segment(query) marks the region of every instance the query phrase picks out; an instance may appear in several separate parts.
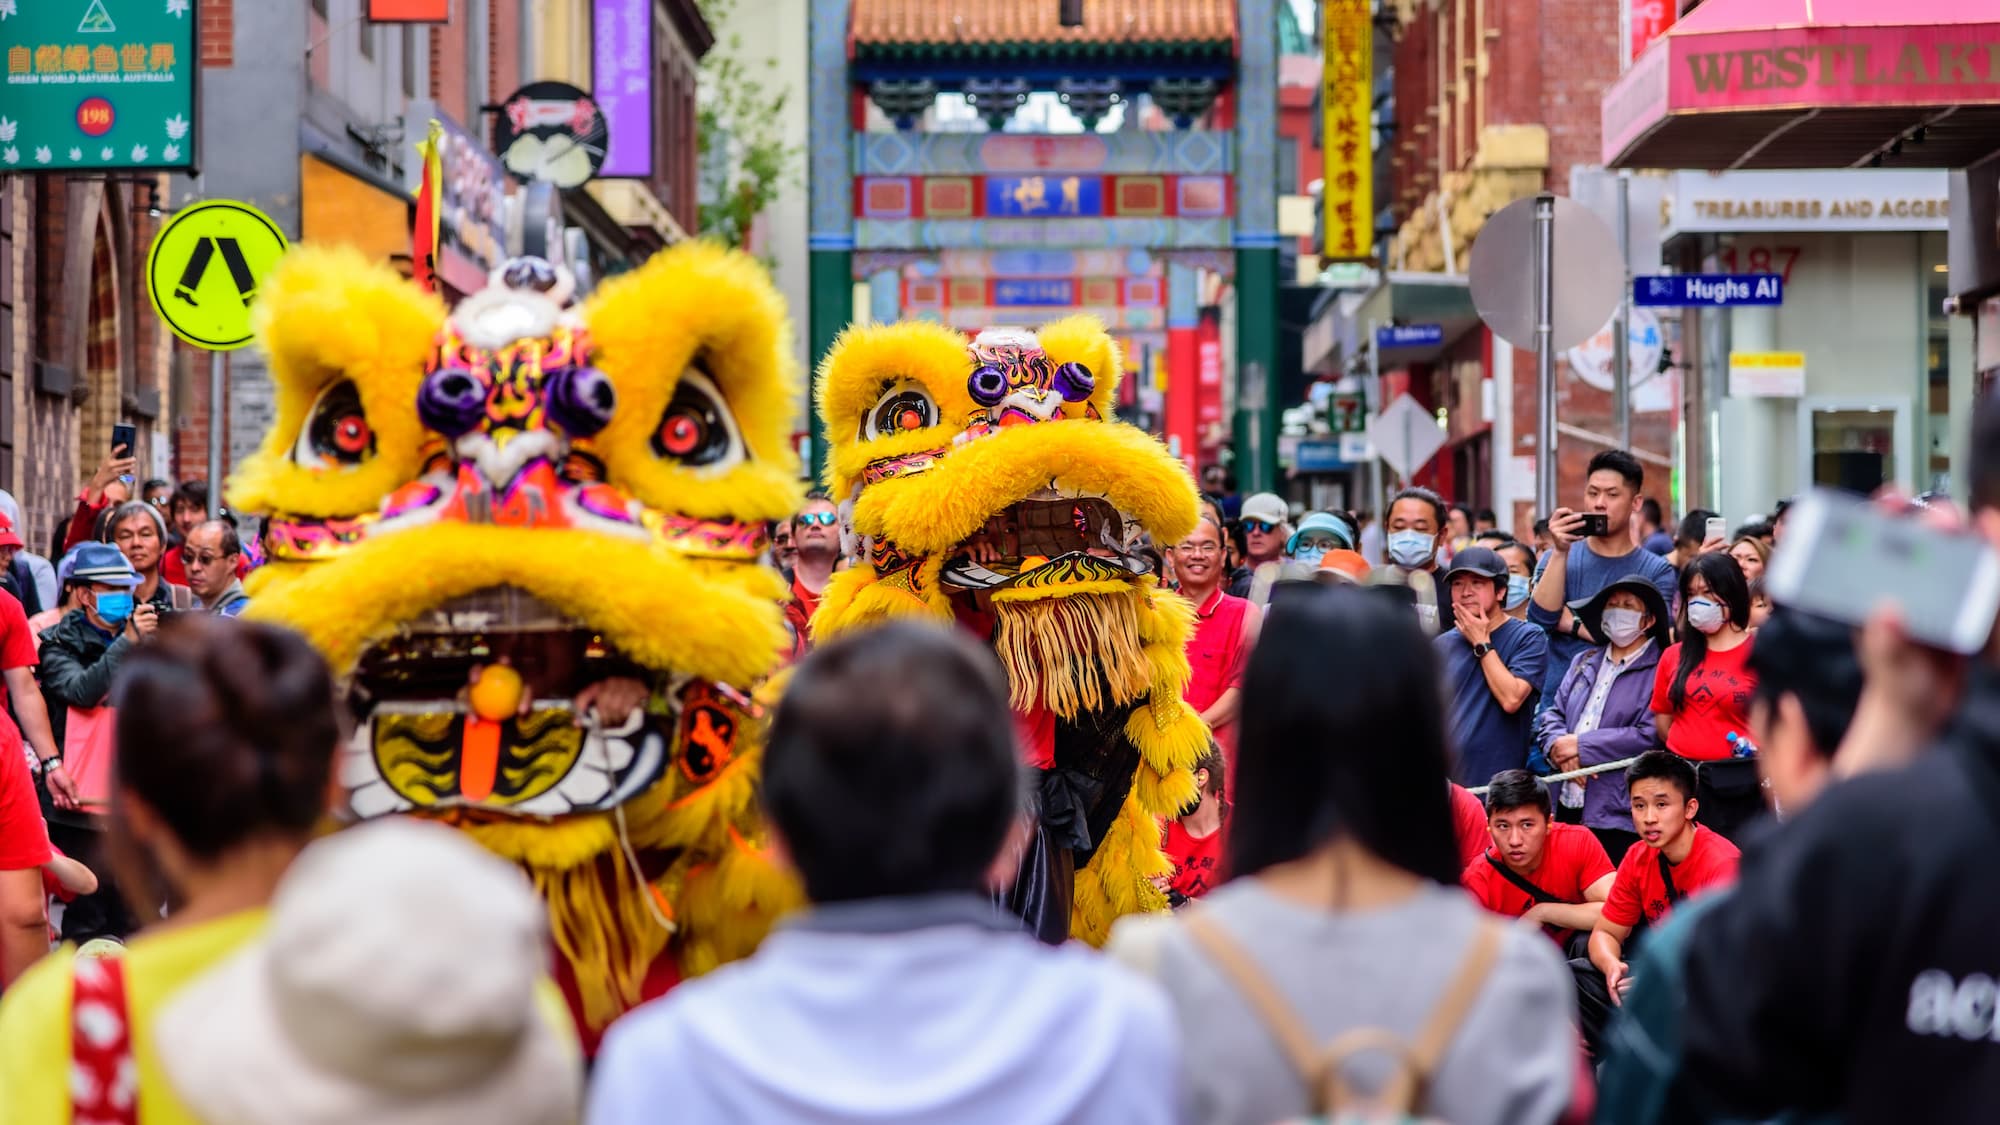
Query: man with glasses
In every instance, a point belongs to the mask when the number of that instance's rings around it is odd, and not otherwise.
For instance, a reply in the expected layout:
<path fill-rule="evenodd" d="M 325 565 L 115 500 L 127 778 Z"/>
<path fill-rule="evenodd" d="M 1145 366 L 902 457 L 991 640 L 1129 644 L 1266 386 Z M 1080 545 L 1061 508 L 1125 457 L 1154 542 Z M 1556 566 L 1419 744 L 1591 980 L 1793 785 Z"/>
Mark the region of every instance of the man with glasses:
<path fill-rule="evenodd" d="M 1290 511 L 1286 502 L 1275 494 L 1264 492 L 1252 495 L 1243 501 L 1239 523 L 1245 535 L 1246 553 L 1243 571 L 1232 581 L 1229 593 L 1233 596 L 1243 598 L 1248 596 L 1258 570 L 1268 564 L 1274 566 L 1282 562 L 1285 547 L 1293 532 L 1289 524 Z"/>
<path fill-rule="evenodd" d="M 1180 594 L 1194 605 L 1198 624 L 1186 647 L 1192 673 L 1183 698 L 1202 714 L 1225 758 L 1225 778 L 1234 766 L 1241 676 L 1262 621 L 1258 609 L 1249 601 L 1222 590 L 1225 562 L 1222 534 L 1213 519 L 1205 514 L 1190 534 L 1173 549 L 1175 571 L 1180 583 Z"/>
<path fill-rule="evenodd" d="M 240 615 L 250 602 L 236 571 L 242 555 L 240 541 L 234 526 L 225 521 L 211 520 L 198 524 L 188 534 L 182 549 L 182 556 L 192 589 L 206 611 L 220 616 L 233 617 Z"/>
<path fill-rule="evenodd" d="M 803 507 L 794 517 L 790 524 L 795 555 L 792 584 L 792 597 L 785 608 L 787 621 L 794 634 L 794 654 L 801 657 L 810 647 L 809 624 L 826 586 L 839 563 L 842 538 L 838 511 L 825 490 L 816 488 L 808 495 Z"/>

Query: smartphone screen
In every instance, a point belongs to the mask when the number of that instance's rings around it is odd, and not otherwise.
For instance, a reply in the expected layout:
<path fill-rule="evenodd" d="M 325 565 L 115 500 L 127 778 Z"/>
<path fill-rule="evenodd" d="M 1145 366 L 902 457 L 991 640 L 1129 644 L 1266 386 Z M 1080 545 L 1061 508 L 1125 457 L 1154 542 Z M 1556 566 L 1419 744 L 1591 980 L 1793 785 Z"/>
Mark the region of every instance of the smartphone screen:
<path fill-rule="evenodd" d="M 1970 535 L 1946 533 L 1912 519 L 1890 516 L 1860 498 L 1822 490 L 1810 494 L 1789 513 L 1785 543 L 1773 557 L 1764 579 L 1773 601 L 1858 627 L 1881 606 L 1892 601 L 1899 607 L 1911 636 L 1929 646 L 1967 655 L 1984 647 L 2000 610 L 2000 559 L 1984 540 Z"/>

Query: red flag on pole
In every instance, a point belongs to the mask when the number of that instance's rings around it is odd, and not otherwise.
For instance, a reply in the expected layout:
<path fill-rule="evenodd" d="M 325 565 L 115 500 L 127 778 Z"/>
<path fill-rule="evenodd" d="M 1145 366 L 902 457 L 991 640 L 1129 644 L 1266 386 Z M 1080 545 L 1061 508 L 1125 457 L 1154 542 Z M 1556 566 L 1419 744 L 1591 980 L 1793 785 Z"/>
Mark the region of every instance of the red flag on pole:
<path fill-rule="evenodd" d="M 415 280 L 428 291 L 436 293 L 443 178 L 441 164 L 442 124 L 436 120 L 431 120 L 427 138 L 416 146 L 423 157 L 423 167 L 416 200 L 412 253 Z"/>

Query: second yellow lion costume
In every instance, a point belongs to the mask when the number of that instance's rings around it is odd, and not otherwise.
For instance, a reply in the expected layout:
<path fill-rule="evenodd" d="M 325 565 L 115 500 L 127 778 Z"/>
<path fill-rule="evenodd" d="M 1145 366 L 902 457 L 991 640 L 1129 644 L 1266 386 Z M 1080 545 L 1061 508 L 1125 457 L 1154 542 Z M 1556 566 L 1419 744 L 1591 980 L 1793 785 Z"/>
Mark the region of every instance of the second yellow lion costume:
<path fill-rule="evenodd" d="M 988 637 L 1007 672 L 1031 762 L 1069 780 L 1054 797 L 1074 821 L 1077 866 L 1068 933 L 1099 944 L 1118 915 L 1166 907 L 1151 879 L 1172 869 L 1159 847 L 1159 817 L 1175 815 L 1196 796 L 1191 767 L 1208 745 L 1207 727 L 1181 697 L 1190 673 L 1184 649 L 1194 621 L 1185 601 L 1159 586 L 1138 549 L 1147 536 L 1160 545 L 1178 542 L 1196 523 L 1197 495 L 1185 468 L 1156 440 L 1111 416 L 1120 369 L 1117 345 L 1094 319 L 1072 318 L 1030 331 L 989 331 L 974 339 L 926 322 L 850 329 L 829 353 L 821 369 L 817 405 L 833 451 L 827 474 L 836 499 L 849 503 L 868 561 L 834 577 L 812 622 L 816 641 L 902 614 L 958 621 Z"/>

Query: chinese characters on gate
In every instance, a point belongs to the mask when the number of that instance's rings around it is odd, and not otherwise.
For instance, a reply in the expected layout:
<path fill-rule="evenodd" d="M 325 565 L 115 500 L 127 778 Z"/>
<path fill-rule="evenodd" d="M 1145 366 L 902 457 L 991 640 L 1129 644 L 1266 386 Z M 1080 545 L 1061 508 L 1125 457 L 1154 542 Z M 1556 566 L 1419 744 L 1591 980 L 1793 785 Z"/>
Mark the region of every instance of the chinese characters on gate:
<path fill-rule="evenodd" d="M 1021 177 L 988 176 L 986 180 L 986 214 L 990 217 L 1030 217 L 1051 216 L 1100 217 L 1105 215 L 1103 181 L 1099 176 L 1036 176 Z"/>

